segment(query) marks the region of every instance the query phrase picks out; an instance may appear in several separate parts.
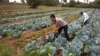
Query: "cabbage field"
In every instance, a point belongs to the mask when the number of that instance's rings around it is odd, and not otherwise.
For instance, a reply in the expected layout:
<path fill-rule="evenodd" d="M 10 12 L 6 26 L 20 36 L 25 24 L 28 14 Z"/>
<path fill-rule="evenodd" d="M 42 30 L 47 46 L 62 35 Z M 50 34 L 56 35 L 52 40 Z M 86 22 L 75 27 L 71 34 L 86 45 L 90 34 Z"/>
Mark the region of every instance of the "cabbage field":
<path fill-rule="evenodd" d="M 39 37 L 36 37 L 36 40 L 31 40 L 25 43 L 26 44 L 22 47 L 21 48 L 23 52 L 23 55 L 21 56 L 100 56 L 100 10 L 98 9 L 83 9 L 81 8 L 77 9 L 73 8 L 69 9 L 67 8 L 63 8 L 65 9 L 55 10 L 57 9 L 53 10 L 44 12 L 37 12 L 37 13 L 33 11 L 31 11 L 32 13 L 28 15 L 19 16 L 11 18 L 6 18 L 0 19 L 0 39 L 6 37 L 13 39 L 19 38 L 21 35 L 23 31 L 29 30 L 34 31 L 44 28 L 51 26 L 52 24 L 51 19 L 50 21 L 49 17 L 51 14 L 55 14 L 56 16 L 61 18 L 65 20 L 67 17 L 78 14 L 81 12 L 79 11 L 83 11 L 90 15 L 91 17 L 91 18 L 88 24 L 83 27 L 81 27 L 81 22 L 77 19 L 68 24 L 68 30 L 69 36 L 74 38 L 75 39 L 71 39 L 73 40 L 68 42 L 65 38 L 64 33 L 63 35 L 63 30 L 62 32 L 59 36 L 59 37 L 54 40 L 56 41 L 50 42 L 48 41 L 51 40 L 54 38 L 54 33 L 50 33 L 46 35 L 45 34 L 46 41 L 44 41 L 43 36 Z M 21 12 L 16 12 L 19 13 Z M 21 21 L 20 23 L 18 22 Z M 25 13 L 27 13 L 26 11 Z"/>
<path fill-rule="evenodd" d="M 68 31 L 70 35 L 70 37 L 73 33 L 75 34 L 74 39 L 70 42 L 65 42 L 68 41 L 64 38 L 62 38 L 66 36 L 63 35 L 63 31 L 62 34 L 53 42 L 49 42 L 44 45 L 41 45 L 45 42 L 41 39 L 43 38 L 37 38 L 37 41 L 41 43 L 42 44 L 38 45 L 37 46 L 36 41 L 32 41 L 26 44 L 25 48 L 24 46 L 25 55 L 28 56 L 34 55 L 35 56 L 83 56 L 81 55 L 86 56 L 100 56 L 100 27 L 99 29 L 100 25 L 100 10 L 98 9 L 94 10 L 90 10 L 86 12 L 91 16 L 92 14 L 92 16 L 88 24 L 82 28 L 81 25 L 81 23 L 77 20 L 74 21 L 68 25 L 69 27 Z M 52 40 L 54 38 L 54 34 L 52 33 L 48 35 L 46 35 L 46 37 L 47 39 Z"/>
<path fill-rule="evenodd" d="M 5 36 L 5 35 L 9 37 L 16 38 L 16 37 L 20 37 L 20 35 L 22 32 L 23 31 L 30 29 L 34 31 L 35 30 L 36 30 L 46 27 L 50 26 L 52 24 L 49 18 L 50 14 L 56 14 L 56 16 L 63 18 L 63 19 L 67 17 L 68 16 L 69 16 L 79 13 L 81 11 L 86 11 L 89 9 L 80 9 L 78 10 L 73 8 L 73 9 L 68 10 L 70 9 L 64 9 L 51 11 L 38 13 L 34 13 L 30 15 L 23 16 L 19 16 L 12 18 L 6 18 L 0 19 L 0 24 L 1 22 L 0 27 L 1 25 L 0 30 L 0 36 Z M 22 21 L 20 23 L 16 21 Z M 71 11 L 74 10 L 76 11 Z"/>

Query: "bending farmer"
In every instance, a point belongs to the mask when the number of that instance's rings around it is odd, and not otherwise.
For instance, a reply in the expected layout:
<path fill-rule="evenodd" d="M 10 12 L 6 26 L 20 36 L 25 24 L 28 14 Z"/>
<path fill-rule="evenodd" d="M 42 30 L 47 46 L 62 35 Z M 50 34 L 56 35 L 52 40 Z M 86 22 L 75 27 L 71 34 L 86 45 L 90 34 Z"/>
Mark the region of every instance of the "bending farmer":
<path fill-rule="evenodd" d="M 55 39 L 56 38 L 57 38 L 63 29 L 64 31 L 64 33 L 67 40 L 70 41 L 70 39 L 68 33 L 68 28 L 67 24 L 63 19 L 55 17 L 54 13 L 53 15 L 52 13 L 50 17 L 51 19 L 51 20 L 55 25 L 56 23 L 57 29 L 57 30 L 54 36 L 53 42 Z"/>
<path fill-rule="evenodd" d="M 82 23 L 82 27 L 88 23 L 89 19 L 89 15 L 88 14 L 84 12 L 80 12 L 80 18 L 78 20 Z"/>

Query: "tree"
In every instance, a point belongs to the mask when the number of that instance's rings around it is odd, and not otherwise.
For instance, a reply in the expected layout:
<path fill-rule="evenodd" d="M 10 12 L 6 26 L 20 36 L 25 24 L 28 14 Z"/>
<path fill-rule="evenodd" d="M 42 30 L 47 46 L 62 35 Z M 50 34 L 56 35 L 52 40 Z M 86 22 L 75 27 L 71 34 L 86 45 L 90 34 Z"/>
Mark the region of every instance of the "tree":
<path fill-rule="evenodd" d="M 57 0 L 45 0 L 46 3 L 44 4 L 48 6 L 53 6 L 58 5 L 59 1 Z"/>
<path fill-rule="evenodd" d="M 95 4 L 100 5 L 100 0 L 95 0 Z"/>
<path fill-rule="evenodd" d="M 76 1 L 74 0 L 70 0 L 69 6 L 72 7 L 76 6 Z"/>
<path fill-rule="evenodd" d="M 36 7 L 40 4 L 39 0 L 26 0 L 28 5 L 32 6 L 30 7 L 33 8 L 38 8 Z"/>
<path fill-rule="evenodd" d="M 25 0 L 21 0 L 22 3 L 25 4 Z"/>
<path fill-rule="evenodd" d="M 82 3 L 78 0 L 77 2 L 77 6 L 78 5 Z"/>
<path fill-rule="evenodd" d="M 64 0 L 64 2 L 67 2 L 67 0 Z"/>
<path fill-rule="evenodd" d="M 57 0 L 27 0 L 28 5 L 29 5 L 33 8 L 37 8 L 37 6 L 42 5 L 53 6 L 58 5 L 59 1 Z"/>

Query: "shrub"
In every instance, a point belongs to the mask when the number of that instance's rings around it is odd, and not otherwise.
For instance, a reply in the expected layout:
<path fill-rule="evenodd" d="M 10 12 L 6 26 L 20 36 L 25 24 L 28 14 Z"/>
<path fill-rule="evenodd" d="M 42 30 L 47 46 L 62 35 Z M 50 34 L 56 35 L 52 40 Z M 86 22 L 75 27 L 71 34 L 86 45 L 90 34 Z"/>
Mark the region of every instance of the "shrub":
<path fill-rule="evenodd" d="M 53 6 L 58 5 L 58 1 L 56 0 L 45 0 L 45 5 L 49 6 Z"/>
<path fill-rule="evenodd" d="M 69 4 L 70 7 L 75 7 L 76 3 L 74 0 L 71 0 Z"/>

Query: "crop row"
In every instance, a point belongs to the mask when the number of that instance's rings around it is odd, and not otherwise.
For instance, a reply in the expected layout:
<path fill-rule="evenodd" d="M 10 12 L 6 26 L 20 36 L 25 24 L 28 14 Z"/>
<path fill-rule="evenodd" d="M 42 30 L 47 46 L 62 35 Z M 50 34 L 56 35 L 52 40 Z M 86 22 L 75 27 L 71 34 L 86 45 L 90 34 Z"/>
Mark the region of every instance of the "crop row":
<path fill-rule="evenodd" d="M 33 55 L 40 56 L 44 55 L 42 56 L 50 56 L 48 55 L 52 56 L 56 54 L 57 54 L 57 50 L 59 50 L 59 52 L 60 52 L 62 56 L 80 56 L 80 54 L 84 53 L 80 51 L 84 51 L 87 55 L 94 56 L 99 56 L 100 54 L 100 47 L 99 49 L 100 45 L 100 40 L 99 42 L 100 38 L 100 28 L 99 30 L 100 26 L 100 22 L 99 17 L 100 19 L 99 14 L 100 16 L 99 12 L 98 14 L 99 10 L 95 10 L 97 11 L 93 14 L 95 14 L 87 25 L 82 28 L 81 27 L 80 23 L 81 24 L 78 20 L 73 21 L 70 25 L 69 23 L 69 27 L 71 27 L 75 30 L 71 31 L 72 29 L 69 28 L 68 30 L 72 32 L 78 30 L 80 31 L 74 32 L 76 36 L 75 36 L 74 40 L 71 41 L 73 42 L 66 42 L 65 38 L 62 37 L 64 37 L 62 33 L 57 39 L 56 37 L 56 40 L 52 43 L 47 43 L 47 44 L 43 46 L 44 45 L 36 45 L 35 41 L 32 41 L 27 44 L 26 45 L 24 48 L 24 50 L 28 56 Z M 46 38 L 49 39 L 47 38 L 51 39 L 54 38 L 54 34 L 49 34 L 51 35 L 47 35 Z M 37 38 L 37 42 L 38 40 L 41 44 L 45 42 L 40 38 Z M 92 11 L 92 10 L 88 12 L 91 16 Z M 62 45 L 66 44 L 65 45 L 65 46 Z M 80 29 L 82 30 L 79 30 Z"/>
<path fill-rule="evenodd" d="M 48 16 L 49 15 L 55 13 L 55 14 L 59 13 L 63 13 L 65 11 L 71 11 L 67 9 L 63 9 L 61 10 L 56 10 L 52 11 L 40 12 L 31 13 L 27 15 L 21 16 L 16 15 L 18 16 L 14 18 L 6 18 L 0 19 L 1 24 L 2 23 L 9 22 L 16 22 L 18 20 L 22 20 L 29 19 L 27 20 L 31 19 L 35 18 L 34 19 L 38 17 Z"/>
<path fill-rule="evenodd" d="M 11 25 L 11 26 L 2 27 L 0 28 L 0 34 L 1 36 L 8 36 L 8 37 L 13 37 L 13 38 L 20 37 L 21 34 L 24 30 L 27 30 L 30 29 L 34 31 L 34 30 L 40 29 L 51 25 L 52 23 L 51 23 L 51 20 L 49 19 L 49 15 L 48 16 L 39 17 L 39 18 L 31 18 L 32 20 L 26 23 L 21 24 L 20 22 L 19 24 Z M 61 12 L 60 13 L 56 13 L 56 16 L 59 16 L 59 17 L 63 18 L 63 19 L 66 18 L 67 16 L 70 16 L 74 14 L 76 14 L 79 13 L 81 10 L 79 11 L 78 9 L 77 12 L 76 11 L 74 11 L 70 13 L 70 12 L 63 11 L 62 13 Z M 86 11 L 86 10 L 83 10 Z M 73 13 L 73 14 L 70 14 Z M 65 12 L 66 12 L 66 13 Z M 76 13 L 75 12 L 76 12 Z"/>

